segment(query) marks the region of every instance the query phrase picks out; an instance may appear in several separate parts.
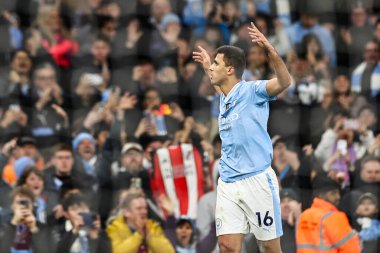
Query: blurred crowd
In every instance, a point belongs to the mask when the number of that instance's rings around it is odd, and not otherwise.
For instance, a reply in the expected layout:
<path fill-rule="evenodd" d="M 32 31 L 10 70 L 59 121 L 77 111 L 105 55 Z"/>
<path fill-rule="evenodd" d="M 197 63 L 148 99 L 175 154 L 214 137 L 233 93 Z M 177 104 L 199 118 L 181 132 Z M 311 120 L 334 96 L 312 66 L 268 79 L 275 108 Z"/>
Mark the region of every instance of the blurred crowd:
<path fill-rule="evenodd" d="M 274 147 L 272 167 L 278 174 L 284 235 L 281 240 L 283 253 L 295 253 L 295 224 L 302 211 L 310 207 L 314 193 L 320 186 L 312 180 L 321 176 L 339 184 L 339 200 L 335 205 L 347 215 L 351 226 L 359 233 L 362 247 L 366 253 L 380 252 L 380 225 L 378 207 L 380 192 L 380 2 L 375 0 L 161 0 L 13 0 L 0 3 L 0 252 L 24 253 L 55 252 L 63 253 L 182 252 L 218 252 L 214 218 L 221 141 L 218 135 L 219 100 L 202 68 L 192 60 L 192 52 L 201 46 L 211 53 L 219 46 L 227 44 L 238 46 L 246 52 L 247 65 L 243 75 L 244 80 L 270 79 L 275 76 L 265 51 L 250 41 L 247 28 L 252 21 L 274 46 L 287 65 L 292 77 L 292 85 L 271 103 L 268 130 Z M 253 236 L 245 236 L 243 252 L 259 252 Z"/>

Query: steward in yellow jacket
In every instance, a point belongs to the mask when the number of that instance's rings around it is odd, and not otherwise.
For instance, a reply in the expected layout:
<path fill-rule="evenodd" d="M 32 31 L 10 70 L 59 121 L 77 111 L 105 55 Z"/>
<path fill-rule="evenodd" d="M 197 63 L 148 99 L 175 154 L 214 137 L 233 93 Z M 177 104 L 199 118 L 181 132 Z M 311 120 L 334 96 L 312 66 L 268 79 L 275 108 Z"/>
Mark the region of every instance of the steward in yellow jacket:
<path fill-rule="evenodd" d="M 340 185 L 325 175 L 317 175 L 313 183 L 313 187 L 317 197 L 314 198 L 312 206 L 301 214 L 297 224 L 296 233 L 296 239 L 297 253 L 315 253 L 319 252 L 328 253 L 333 253 L 337 252 L 342 253 L 359 253 L 361 252 L 358 235 L 351 227 L 346 214 L 340 211 L 336 208 L 340 199 Z"/>
<path fill-rule="evenodd" d="M 158 223 L 152 220 L 147 219 L 147 204 L 144 195 L 132 193 L 125 198 L 123 205 L 123 209 L 121 214 L 114 219 L 106 229 L 108 235 L 111 241 L 113 253 L 135 253 L 139 252 L 160 253 L 173 253 L 175 252 L 170 242 L 166 237 L 162 229 Z"/>

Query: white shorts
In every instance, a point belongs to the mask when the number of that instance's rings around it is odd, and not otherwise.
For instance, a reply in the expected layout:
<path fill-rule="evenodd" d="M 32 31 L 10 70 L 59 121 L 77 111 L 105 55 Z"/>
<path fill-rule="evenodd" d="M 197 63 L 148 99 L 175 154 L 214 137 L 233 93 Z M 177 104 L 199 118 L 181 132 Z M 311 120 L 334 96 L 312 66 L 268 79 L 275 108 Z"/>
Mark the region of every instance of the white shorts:
<path fill-rule="evenodd" d="M 216 214 L 215 213 L 216 230 L 217 236 L 227 234 L 242 234 L 253 233 L 257 240 L 265 241 L 279 238 L 283 234 L 282 230 L 279 191 L 277 178 L 273 170 L 270 166 L 268 169 L 254 176 L 231 183 L 225 183 L 219 177 L 217 191 Z"/>

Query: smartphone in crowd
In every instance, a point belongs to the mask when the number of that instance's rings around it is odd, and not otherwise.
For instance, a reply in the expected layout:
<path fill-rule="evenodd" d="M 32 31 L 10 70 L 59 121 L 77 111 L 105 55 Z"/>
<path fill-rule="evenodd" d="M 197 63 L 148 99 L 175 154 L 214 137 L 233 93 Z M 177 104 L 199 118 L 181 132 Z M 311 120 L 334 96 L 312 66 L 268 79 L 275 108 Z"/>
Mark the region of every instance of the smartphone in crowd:
<path fill-rule="evenodd" d="M 359 124 L 358 120 L 354 119 L 346 119 L 344 122 L 344 128 L 348 129 L 352 129 L 354 130 L 358 129 L 359 125 Z"/>
<path fill-rule="evenodd" d="M 339 150 L 342 155 L 348 154 L 347 153 L 347 141 L 343 139 L 339 139 L 337 143 L 337 150 Z"/>
<path fill-rule="evenodd" d="M 165 119 L 163 115 L 159 115 L 155 116 L 155 122 L 157 130 L 157 135 L 162 136 L 167 135 L 167 131 Z"/>
<path fill-rule="evenodd" d="M 141 178 L 136 177 L 132 177 L 134 178 L 131 178 L 131 183 L 130 188 L 139 189 L 143 188 L 142 187 Z"/>
<path fill-rule="evenodd" d="M 26 208 L 30 207 L 29 206 L 29 201 L 27 200 L 20 200 L 19 203 L 20 205 Z"/>
<path fill-rule="evenodd" d="M 92 227 L 94 222 L 97 218 L 97 217 L 96 213 L 90 212 L 83 212 L 78 214 L 82 217 L 84 224 L 85 227 Z"/>

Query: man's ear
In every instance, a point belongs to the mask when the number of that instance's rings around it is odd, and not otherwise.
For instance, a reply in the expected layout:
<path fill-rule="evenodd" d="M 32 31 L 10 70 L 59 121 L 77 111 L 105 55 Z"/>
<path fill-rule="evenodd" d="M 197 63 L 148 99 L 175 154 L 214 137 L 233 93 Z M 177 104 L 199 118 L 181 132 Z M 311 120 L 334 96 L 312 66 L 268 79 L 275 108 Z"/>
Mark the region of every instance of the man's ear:
<path fill-rule="evenodd" d="M 235 74 L 235 70 L 233 66 L 228 66 L 227 70 L 227 74 L 230 75 L 234 75 Z"/>
<path fill-rule="evenodd" d="M 131 213 L 129 209 L 125 208 L 123 208 L 122 212 L 124 217 L 127 218 L 129 218 L 131 215 Z"/>

